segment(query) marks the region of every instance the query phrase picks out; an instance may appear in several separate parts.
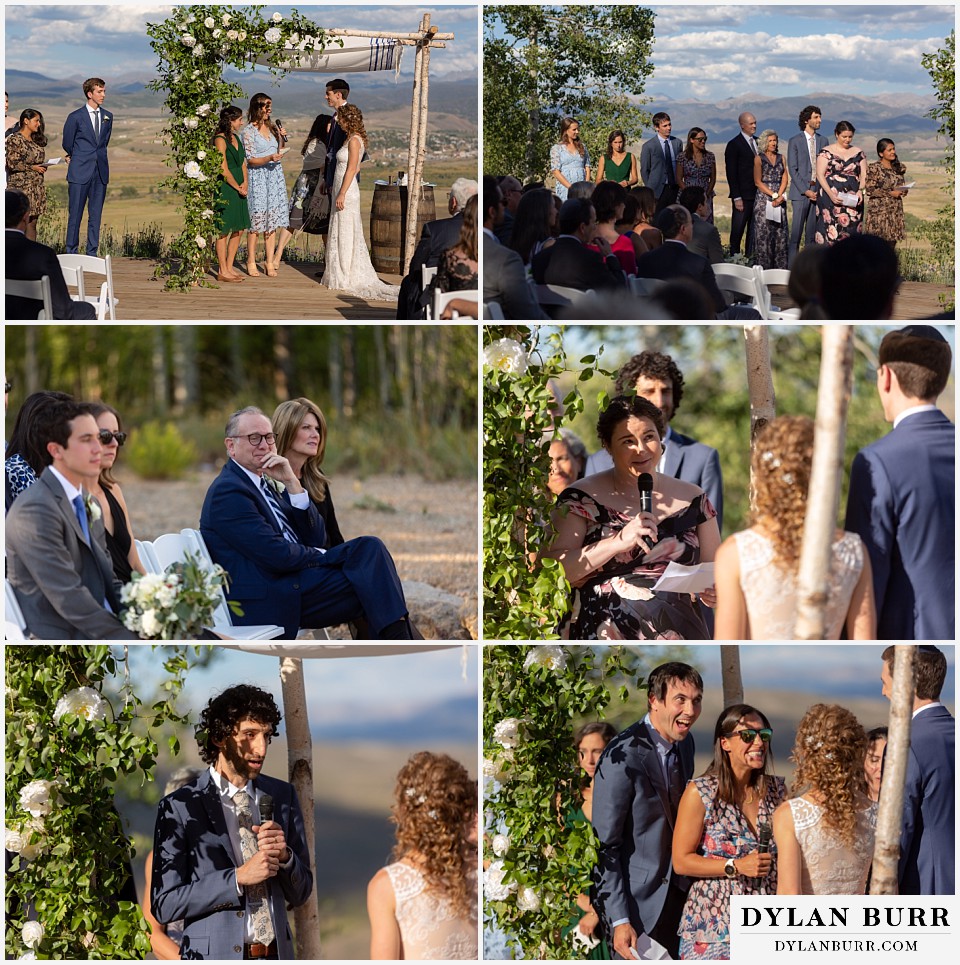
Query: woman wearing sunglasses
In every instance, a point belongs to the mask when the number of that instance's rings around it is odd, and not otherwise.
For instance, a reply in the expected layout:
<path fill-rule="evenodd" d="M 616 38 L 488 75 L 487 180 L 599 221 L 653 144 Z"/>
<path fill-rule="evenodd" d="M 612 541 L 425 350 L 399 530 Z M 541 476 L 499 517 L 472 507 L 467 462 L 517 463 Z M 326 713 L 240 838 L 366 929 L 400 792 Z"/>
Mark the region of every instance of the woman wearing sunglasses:
<path fill-rule="evenodd" d="M 120 486 L 112 475 L 120 448 L 126 442 L 126 433 L 122 431 L 118 413 L 110 406 L 100 402 L 89 405 L 100 430 L 99 439 L 102 448 L 101 457 L 101 470 L 97 483 L 89 488 L 101 507 L 106 534 L 106 541 L 116 578 L 123 584 L 129 583 L 133 570 L 146 575 L 146 570 L 139 558 L 127 508 Z"/>
<path fill-rule="evenodd" d="M 775 894 L 777 889 L 776 850 L 771 839 L 773 813 L 786 796 L 785 780 L 767 772 L 772 732 L 768 719 L 758 709 L 743 703 L 727 707 L 719 716 L 714 731 L 714 758 L 704 774 L 689 783 L 680 801 L 673 839 L 672 859 L 675 872 L 693 879 L 679 926 L 681 960 L 730 960 L 729 930 L 730 900 L 731 894 Z"/>

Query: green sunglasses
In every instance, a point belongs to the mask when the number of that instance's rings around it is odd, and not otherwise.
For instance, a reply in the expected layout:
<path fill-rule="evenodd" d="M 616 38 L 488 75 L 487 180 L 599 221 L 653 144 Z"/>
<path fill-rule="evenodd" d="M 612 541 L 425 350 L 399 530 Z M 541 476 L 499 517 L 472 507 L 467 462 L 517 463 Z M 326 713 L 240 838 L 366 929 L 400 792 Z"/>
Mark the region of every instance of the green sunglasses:
<path fill-rule="evenodd" d="M 771 728 L 763 728 L 759 730 L 745 728 L 730 735 L 731 738 L 738 735 L 745 744 L 752 744 L 758 735 L 763 743 L 770 743 L 773 732 Z"/>

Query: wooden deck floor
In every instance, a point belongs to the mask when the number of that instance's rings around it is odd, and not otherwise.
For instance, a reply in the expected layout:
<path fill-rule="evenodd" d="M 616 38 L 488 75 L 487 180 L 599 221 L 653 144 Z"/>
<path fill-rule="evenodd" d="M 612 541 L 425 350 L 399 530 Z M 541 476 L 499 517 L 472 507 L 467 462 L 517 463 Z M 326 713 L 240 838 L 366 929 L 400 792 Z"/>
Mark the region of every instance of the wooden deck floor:
<path fill-rule="evenodd" d="M 199 322 L 215 320 L 338 320 L 395 321 L 396 303 L 370 302 L 328 290 L 315 275 L 318 264 L 282 265 L 276 278 L 264 276 L 244 279 L 240 284 L 220 284 L 215 288 L 198 287 L 184 293 L 164 291 L 164 280 L 154 277 L 155 262 L 143 259 L 113 258 L 114 287 L 118 303 L 116 314 L 118 320 L 181 320 Z M 398 285 L 401 279 L 397 276 L 381 275 L 382 281 Z"/>
<path fill-rule="evenodd" d="M 939 299 L 941 293 L 953 295 L 954 289 L 948 286 L 916 282 L 904 282 L 899 290 L 894 307 L 893 321 L 916 320 L 930 318 L 943 312 Z M 795 303 L 789 296 L 784 286 L 771 286 L 772 303 L 783 309 L 794 307 Z M 861 319 L 851 319 L 851 321 L 858 321 Z"/>

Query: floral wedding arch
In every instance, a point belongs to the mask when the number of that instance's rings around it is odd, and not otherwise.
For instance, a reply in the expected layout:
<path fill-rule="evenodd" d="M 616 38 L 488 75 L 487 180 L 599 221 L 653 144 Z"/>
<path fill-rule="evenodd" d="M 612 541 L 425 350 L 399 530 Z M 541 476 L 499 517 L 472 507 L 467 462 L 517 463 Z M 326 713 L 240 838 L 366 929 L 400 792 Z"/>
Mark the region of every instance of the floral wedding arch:
<path fill-rule="evenodd" d="M 177 7 L 166 21 L 146 25 L 158 61 L 157 75 L 148 88 L 166 93 L 167 126 L 161 131 L 170 143 L 169 161 L 175 172 L 164 182 L 182 194 L 183 231 L 171 245 L 171 260 L 157 267 L 157 275 L 167 275 L 167 289 L 183 290 L 202 283 L 216 237 L 214 217 L 220 155 L 211 145 L 221 107 L 244 97 L 241 86 L 224 78 L 225 67 L 247 70 L 259 63 L 277 77 L 294 70 L 322 72 L 399 69 L 399 48 L 394 61 L 392 47 L 416 46 L 408 178 L 410 202 L 406 230 L 408 254 L 413 251 L 425 147 L 429 57 L 430 49 L 454 37 L 431 28 L 429 14 L 423 15 L 418 33 L 396 34 L 323 28 L 294 9 L 286 17 L 278 12 L 266 15 L 263 6 L 192 5 Z M 376 46 L 379 55 L 390 49 L 390 56 L 373 56 L 355 63 L 337 63 L 336 50 L 345 48 L 344 37 L 363 37 L 387 41 Z"/>

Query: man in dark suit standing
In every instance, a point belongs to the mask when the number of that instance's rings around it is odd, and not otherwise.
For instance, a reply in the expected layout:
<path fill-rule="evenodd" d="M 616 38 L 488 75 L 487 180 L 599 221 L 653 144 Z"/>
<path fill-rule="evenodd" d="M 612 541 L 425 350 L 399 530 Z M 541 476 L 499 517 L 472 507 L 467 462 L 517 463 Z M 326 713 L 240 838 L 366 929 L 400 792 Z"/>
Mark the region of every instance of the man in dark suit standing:
<path fill-rule="evenodd" d="M 809 104 L 799 114 L 800 134 L 791 137 L 788 143 L 787 161 L 790 183 L 788 196 L 792 206 L 792 223 L 788 254 L 788 265 L 792 265 L 794 259 L 799 250 L 802 235 L 807 246 L 813 243 L 816 229 L 816 201 L 818 186 L 816 179 L 816 157 L 826 145 L 826 139 L 818 133 L 822 120 L 820 108 Z"/>
<path fill-rule="evenodd" d="M 349 85 L 345 80 L 338 78 L 328 81 L 325 87 L 325 98 L 327 103 L 334 111 L 333 118 L 328 133 L 323 193 L 329 194 L 332 190 L 336 165 L 336 154 L 343 145 L 345 140 L 345 135 L 343 130 L 337 122 L 337 111 L 347 103 L 350 90 Z"/>
<path fill-rule="evenodd" d="M 703 684 L 700 674 L 688 664 L 673 662 L 654 668 L 647 680 L 648 714 L 609 742 L 598 763 L 594 778 L 593 825 L 600 842 L 597 870 L 597 899 L 613 932 L 614 952 L 629 961 L 642 933 L 663 945 L 674 959 L 679 957 L 678 929 L 689 880 L 676 875 L 672 868 L 672 840 L 680 797 L 694 770 L 694 740 L 689 734 L 701 711 Z"/>
<path fill-rule="evenodd" d="M 656 132 L 656 136 L 646 141 L 641 148 L 640 171 L 644 185 L 653 189 L 657 199 L 656 212 L 660 212 L 667 206 L 676 202 L 678 186 L 676 175 L 676 166 L 677 160 L 683 149 L 682 142 L 676 137 L 671 135 L 672 123 L 669 115 L 664 112 L 659 112 L 652 117 L 652 124 Z"/>
<path fill-rule="evenodd" d="M 185 959 L 222 960 L 261 959 L 292 960 L 295 956 L 286 910 L 308 902 L 314 887 L 302 815 L 295 790 L 290 783 L 262 775 L 266 753 L 282 717 L 271 695 L 255 686 L 237 685 L 212 698 L 202 712 L 196 733 L 201 757 L 210 767 L 196 780 L 160 800 L 155 828 L 150 910 L 164 925 L 182 919 L 181 957 Z"/>
<path fill-rule="evenodd" d="M 200 517 L 201 531 L 212 558 L 231 575 L 227 597 L 238 602 L 244 611 L 236 620 L 246 625 L 283 624 L 286 639 L 296 639 L 298 627 L 320 628 L 365 618 L 373 639 L 411 639 L 412 634 L 401 584 L 392 558 L 381 540 L 365 535 L 327 549 L 324 522 L 286 459 L 277 454 L 270 420 L 256 407 L 248 407 L 233 414 L 225 430 L 225 445 L 230 458 L 207 492 Z"/>
<path fill-rule="evenodd" d="M 851 467 L 845 529 L 858 533 L 868 550 L 872 567 L 877 614 L 877 638 L 891 640 L 955 639 L 955 427 L 935 404 L 950 375 L 952 352 L 943 335 L 933 326 L 913 325 L 888 333 L 880 343 L 877 388 L 885 419 L 893 424 L 892 432 L 858 452 Z"/>
<path fill-rule="evenodd" d="M 939 701 L 947 670 L 946 656 L 935 646 L 925 645 L 917 648 L 915 694 L 905 788 L 898 874 L 899 895 L 955 895 L 955 720 Z M 891 698 L 895 649 L 891 646 L 883 651 L 881 677 L 884 697 Z"/>
<path fill-rule="evenodd" d="M 80 223 L 86 206 L 88 215 L 86 255 L 97 256 L 102 212 L 109 176 L 107 149 L 112 132 L 113 114 L 102 107 L 105 95 L 105 81 L 99 78 L 88 78 L 82 85 L 87 104 L 67 116 L 63 131 L 62 144 L 69 163 L 67 174 L 69 209 L 66 242 L 66 253 L 78 254 Z"/>
<path fill-rule="evenodd" d="M 25 230 L 30 208 L 29 200 L 23 192 L 7 188 L 5 192 L 5 276 L 10 279 L 27 280 L 39 280 L 45 275 L 49 277 L 50 283 L 53 318 L 60 320 L 95 319 L 96 307 L 86 302 L 74 301 L 70 296 L 55 252 L 47 246 L 26 237 Z M 36 319 L 43 308 L 43 301 L 5 294 L 5 314 L 7 320 L 25 320 Z"/>
<path fill-rule="evenodd" d="M 754 159 L 760 155 L 755 134 L 757 123 L 755 116 L 748 112 L 742 112 L 738 119 L 740 132 L 727 143 L 724 154 L 726 175 L 733 206 L 731 222 L 730 251 L 735 254 L 739 252 L 743 234 L 746 229 L 746 254 L 751 254 L 753 245 L 753 209 L 756 192 L 754 180 Z"/>

